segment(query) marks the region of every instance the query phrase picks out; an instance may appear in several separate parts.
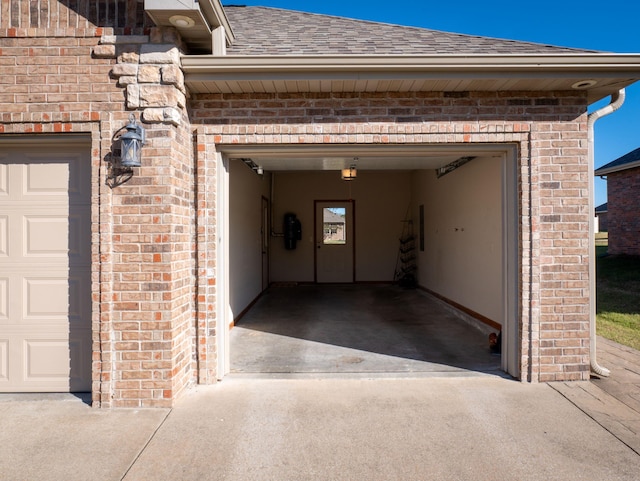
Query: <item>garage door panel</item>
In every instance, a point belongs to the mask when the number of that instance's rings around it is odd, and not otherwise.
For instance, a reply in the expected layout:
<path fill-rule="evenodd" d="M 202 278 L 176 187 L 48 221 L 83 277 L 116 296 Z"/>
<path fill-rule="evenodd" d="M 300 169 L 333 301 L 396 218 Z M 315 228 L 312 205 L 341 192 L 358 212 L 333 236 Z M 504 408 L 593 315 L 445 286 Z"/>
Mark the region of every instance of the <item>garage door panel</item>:
<path fill-rule="evenodd" d="M 0 215 L 0 258 L 4 258 L 8 257 L 8 243 L 9 235 L 8 231 L 9 225 L 9 220 L 8 215 Z"/>
<path fill-rule="evenodd" d="M 89 265 L 91 260 L 91 231 L 88 218 L 85 214 L 84 210 L 74 206 L 70 210 L 68 218 L 69 227 L 68 242 L 68 255 L 70 266 L 79 265 Z"/>
<path fill-rule="evenodd" d="M 90 164 L 83 153 L 75 154 L 41 154 L 25 156 L 25 160 L 30 168 L 23 173 L 23 195 L 30 198 L 39 198 L 49 196 L 68 199 L 69 204 L 85 204 L 90 202 L 91 190 L 86 188 L 86 182 L 90 177 Z"/>
<path fill-rule="evenodd" d="M 56 320 L 66 321 L 68 319 L 69 307 L 69 287 L 67 277 L 31 278 L 26 277 L 23 279 L 24 307 L 24 320 L 43 320 L 47 321 Z"/>
<path fill-rule="evenodd" d="M 69 342 L 70 352 L 70 358 L 69 387 L 71 391 L 90 391 L 91 387 L 91 336 L 90 332 L 81 332 L 76 335 L 72 332 Z"/>
<path fill-rule="evenodd" d="M 9 339 L 0 339 L 0 386 L 3 383 L 7 383 L 9 379 L 8 369 L 9 369 Z"/>
<path fill-rule="evenodd" d="M 25 256 L 39 256 L 67 258 L 68 254 L 69 237 L 69 224 L 66 215 L 48 215 L 40 216 L 28 215 L 23 218 L 25 245 Z"/>
<path fill-rule="evenodd" d="M 68 197 L 69 179 L 69 163 L 62 161 L 50 161 L 46 159 L 35 157 L 27 158 L 27 163 L 22 167 L 23 171 L 23 195 L 28 196 L 40 197 L 43 196 L 58 196 L 66 199 Z"/>
<path fill-rule="evenodd" d="M 66 266 L 71 255 L 69 251 L 71 243 L 77 244 L 72 257 L 76 258 L 83 254 L 88 260 L 91 256 L 80 251 L 89 251 L 91 246 L 79 246 L 80 242 L 90 241 L 90 233 L 74 232 L 82 229 L 91 230 L 87 220 L 82 220 L 82 214 L 78 211 L 74 216 L 73 223 L 68 221 L 69 214 L 67 208 L 52 209 L 48 207 L 23 206 L 22 211 L 18 211 L 15 207 L 2 207 L 5 213 L 0 214 L 0 259 L 7 265 L 16 265 L 28 262 L 28 258 L 33 258 L 35 263 L 50 262 L 57 262 Z M 12 203 L 24 204 L 24 202 L 17 201 Z"/>
<path fill-rule="evenodd" d="M 43 262 L 39 270 L 32 268 L 21 270 L 12 266 L 3 270 L 7 273 L 0 278 L 0 326 L 4 321 L 10 325 L 20 325 L 31 322 L 38 322 L 48 319 L 63 323 L 67 323 L 67 312 L 70 292 L 65 274 L 68 270 L 65 266 L 55 268 Z M 43 274 L 58 274 L 51 276 L 43 276 Z"/>
<path fill-rule="evenodd" d="M 69 164 L 71 169 L 68 188 L 69 190 L 68 194 L 69 204 L 72 205 L 80 204 L 81 205 L 90 204 L 91 200 L 91 189 L 87 189 L 88 179 L 90 179 L 91 164 L 81 156 L 77 155 L 68 159 Z"/>
<path fill-rule="evenodd" d="M 70 367 L 70 361 L 69 342 L 68 338 L 53 339 L 51 338 L 43 339 L 25 339 L 23 351 L 25 355 L 24 361 L 25 371 L 25 381 L 36 381 L 40 379 L 48 379 L 46 380 L 59 379 L 68 382 Z"/>
<path fill-rule="evenodd" d="M 71 327 L 81 325 L 90 330 L 91 304 L 90 306 L 91 292 L 91 285 L 87 280 L 89 277 L 89 272 L 87 269 L 85 273 L 80 272 L 72 273 L 69 279 L 69 297 L 68 316 Z"/>
<path fill-rule="evenodd" d="M 8 166 L 6 156 L 0 156 L 0 198 L 8 196 Z"/>
<path fill-rule="evenodd" d="M 9 306 L 8 302 L 9 298 L 9 277 L 0 277 L 0 325 L 6 324 L 9 319 Z"/>

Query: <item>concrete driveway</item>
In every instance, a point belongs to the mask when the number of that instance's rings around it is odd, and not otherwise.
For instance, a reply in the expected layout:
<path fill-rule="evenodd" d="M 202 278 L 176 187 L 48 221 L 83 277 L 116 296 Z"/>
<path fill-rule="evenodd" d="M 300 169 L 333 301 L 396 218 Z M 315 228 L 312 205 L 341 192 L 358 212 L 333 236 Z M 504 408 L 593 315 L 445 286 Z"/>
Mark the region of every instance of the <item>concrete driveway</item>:
<path fill-rule="evenodd" d="M 215 386 L 192 388 L 172 410 L 94 410 L 76 398 L 53 399 L 0 396 L 0 474 L 7 480 L 244 480 L 637 480 L 640 469 L 640 443 L 637 436 L 623 440 L 603 423 L 575 404 L 585 400 L 592 383 L 549 384 L 524 384 L 496 376 L 476 374 L 472 377 L 426 377 L 411 379 L 260 379 L 231 376 Z M 576 394 L 571 401 L 561 391 L 563 385 Z"/>

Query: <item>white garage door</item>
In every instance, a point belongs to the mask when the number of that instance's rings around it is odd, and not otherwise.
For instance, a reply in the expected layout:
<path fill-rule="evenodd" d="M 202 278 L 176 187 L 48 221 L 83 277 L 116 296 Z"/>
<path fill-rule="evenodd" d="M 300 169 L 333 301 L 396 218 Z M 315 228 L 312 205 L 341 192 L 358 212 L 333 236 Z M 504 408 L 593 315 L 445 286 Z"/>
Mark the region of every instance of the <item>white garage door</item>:
<path fill-rule="evenodd" d="M 89 150 L 86 145 L 76 148 L 58 144 L 43 148 L 9 146 L 0 143 L 0 392 L 61 392 L 90 390 L 91 373 L 90 202 L 90 169 Z"/>

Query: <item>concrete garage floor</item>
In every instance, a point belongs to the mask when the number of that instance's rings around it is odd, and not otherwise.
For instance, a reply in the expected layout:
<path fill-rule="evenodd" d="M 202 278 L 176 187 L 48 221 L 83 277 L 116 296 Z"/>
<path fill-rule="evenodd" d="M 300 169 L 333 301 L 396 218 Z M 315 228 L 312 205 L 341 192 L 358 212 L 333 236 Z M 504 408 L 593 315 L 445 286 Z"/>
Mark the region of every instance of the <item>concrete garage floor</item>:
<path fill-rule="evenodd" d="M 230 338 L 231 372 L 235 374 L 267 375 L 271 377 L 316 375 L 320 374 L 337 376 L 372 375 L 379 377 L 454 375 L 467 375 L 478 373 L 504 374 L 500 369 L 500 356 L 489 353 L 488 334 L 492 330 L 484 325 L 457 315 L 446 304 L 419 290 L 407 290 L 393 285 L 303 285 L 287 287 L 271 287 L 265 293 L 232 330 Z"/>

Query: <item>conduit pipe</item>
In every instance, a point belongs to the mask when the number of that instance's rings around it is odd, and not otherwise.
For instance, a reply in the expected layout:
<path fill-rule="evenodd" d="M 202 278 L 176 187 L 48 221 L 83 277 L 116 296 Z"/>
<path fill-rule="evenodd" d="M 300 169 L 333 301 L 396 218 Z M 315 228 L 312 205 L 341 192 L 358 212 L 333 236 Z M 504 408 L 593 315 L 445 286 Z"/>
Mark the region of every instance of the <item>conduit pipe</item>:
<path fill-rule="evenodd" d="M 274 217 L 273 206 L 275 202 L 274 198 L 275 184 L 275 172 L 271 172 L 270 185 L 270 197 L 269 201 L 270 209 L 270 235 L 273 237 L 284 237 L 284 232 L 280 233 L 276 232 L 274 228 Z"/>
<path fill-rule="evenodd" d="M 590 327 L 590 366 L 592 372 L 602 377 L 607 377 L 611 374 L 608 369 L 599 365 L 597 361 L 596 344 L 596 264 L 595 241 L 595 202 L 594 198 L 595 194 L 594 163 L 595 154 L 594 145 L 594 125 L 597 120 L 618 110 L 625 100 L 625 89 L 621 89 L 611 96 L 611 100 L 609 104 L 589 114 L 588 119 L 588 163 L 589 167 L 588 172 L 590 177 L 589 192 L 589 226 L 590 238 L 589 261 L 589 303 L 590 311 L 589 315 Z"/>

